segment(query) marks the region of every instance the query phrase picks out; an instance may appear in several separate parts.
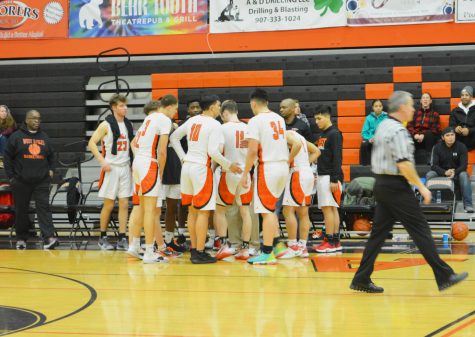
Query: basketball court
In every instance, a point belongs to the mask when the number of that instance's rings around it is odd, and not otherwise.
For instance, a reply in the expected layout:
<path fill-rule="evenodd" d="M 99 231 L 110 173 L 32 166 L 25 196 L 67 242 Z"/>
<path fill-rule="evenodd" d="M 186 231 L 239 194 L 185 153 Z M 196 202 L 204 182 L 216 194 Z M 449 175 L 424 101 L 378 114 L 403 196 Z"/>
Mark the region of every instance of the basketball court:
<path fill-rule="evenodd" d="M 456 271 L 468 271 L 470 275 L 467 281 L 441 293 L 437 289 L 431 271 L 411 242 L 387 242 L 378 260 L 373 278 L 376 284 L 385 288 L 384 294 L 368 294 L 352 292 L 348 287 L 361 255 L 364 241 L 347 241 L 342 255 L 310 254 L 310 259 L 280 260 L 277 266 L 252 266 L 240 261 L 234 262 L 221 261 L 211 265 L 192 265 L 187 255 L 165 264 L 145 265 L 121 252 L 105 252 L 96 250 L 96 241 L 78 243 L 70 248 L 66 242 L 56 251 L 33 249 L 22 251 L 3 249 L 0 260 L 1 335 L 32 336 L 311 336 L 323 335 L 344 336 L 473 336 L 475 332 L 475 285 L 473 277 L 475 273 L 475 238 L 472 233 L 465 241 L 437 245 L 442 256 Z M 10 241 L 2 241 L 2 248 L 12 247 Z"/>

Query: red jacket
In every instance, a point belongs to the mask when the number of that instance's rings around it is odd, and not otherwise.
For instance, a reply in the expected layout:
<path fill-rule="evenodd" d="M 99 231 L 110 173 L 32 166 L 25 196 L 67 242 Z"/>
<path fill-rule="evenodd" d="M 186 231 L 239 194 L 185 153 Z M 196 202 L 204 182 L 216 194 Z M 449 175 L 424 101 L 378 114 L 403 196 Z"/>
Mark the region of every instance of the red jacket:
<path fill-rule="evenodd" d="M 408 123 L 407 128 L 410 134 L 413 136 L 417 134 L 424 134 L 429 131 L 435 134 L 440 134 L 440 118 L 439 113 L 431 110 L 424 110 L 421 108 L 415 112 L 414 117 L 412 122 Z"/>

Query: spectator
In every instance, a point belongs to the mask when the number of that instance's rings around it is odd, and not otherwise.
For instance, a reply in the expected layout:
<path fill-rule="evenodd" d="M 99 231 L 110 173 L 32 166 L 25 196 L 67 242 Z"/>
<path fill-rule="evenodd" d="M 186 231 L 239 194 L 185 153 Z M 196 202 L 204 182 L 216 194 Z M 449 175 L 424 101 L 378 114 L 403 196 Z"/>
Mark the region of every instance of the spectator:
<path fill-rule="evenodd" d="M 362 143 L 360 147 L 360 165 L 371 165 L 371 153 L 374 140 L 374 135 L 379 124 L 388 117 L 387 113 L 383 111 L 383 104 L 381 100 L 377 99 L 372 102 L 372 112 L 366 117 L 364 125 L 362 131 Z"/>
<path fill-rule="evenodd" d="M 17 127 L 16 123 L 7 105 L 0 105 L 0 156 L 3 157 L 8 138 L 16 129 Z M 0 157 L 0 164 L 0 168 L 3 168 L 3 161 Z"/>
<path fill-rule="evenodd" d="M 5 170 L 12 187 L 15 205 L 15 225 L 17 240 L 16 249 L 25 249 L 29 233 L 30 221 L 28 215 L 28 211 L 31 197 L 33 196 L 35 200 L 37 216 L 42 235 L 45 241 L 44 249 L 52 249 L 60 243 L 54 236 L 55 231 L 52 220 L 52 216 L 49 203 L 49 193 L 55 162 L 55 155 L 48 136 L 40 128 L 40 113 L 35 110 L 31 110 L 26 113 L 25 125 L 11 135 L 6 147 L 4 157 Z"/>
<path fill-rule="evenodd" d="M 307 141 L 313 142 L 314 140 L 309 126 L 301 119 L 297 117 L 297 111 L 296 107 L 297 105 L 296 100 L 289 98 L 283 100 L 280 104 L 280 115 L 284 118 L 286 125 L 286 130 L 291 130 L 296 132 L 303 136 Z"/>
<path fill-rule="evenodd" d="M 306 115 L 301 111 L 300 103 L 299 101 L 295 99 L 295 111 L 296 117 L 304 122 L 305 122 L 310 129 L 310 124 L 308 120 Z"/>
<path fill-rule="evenodd" d="M 456 108 L 452 110 L 449 121 L 449 126 L 453 127 L 455 131 L 458 140 L 465 144 L 469 151 L 475 148 L 475 102 L 472 100 L 473 96 L 473 89 L 471 86 L 467 86 L 462 89 L 461 94 L 461 101 Z"/>
<path fill-rule="evenodd" d="M 415 113 L 412 121 L 408 123 L 407 128 L 414 140 L 415 150 L 425 150 L 425 155 L 420 164 L 426 164 L 428 163 L 433 146 L 438 142 L 440 135 L 440 117 L 438 113 L 433 110 L 432 103 L 432 96 L 428 93 L 423 93 L 420 102 L 420 109 Z M 416 163 L 420 162 L 416 156 Z"/>
<path fill-rule="evenodd" d="M 432 154 L 432 162 L 431 171 L 427 172 L 426 179 L 428 180 L 435 177 L 448 177 L 452 179 L 458 179 L 462 193 L 465 212 L 470 213 L 474 212 L 472 201 L 472 194 L 471 183 L 467 172 L 468 156 L 468 152 L 466 146 L 462 143 L 456 140 L 454 128 L 452 127 L 447 127 L 442 132 L 442 141 L 435 145 Z"/>

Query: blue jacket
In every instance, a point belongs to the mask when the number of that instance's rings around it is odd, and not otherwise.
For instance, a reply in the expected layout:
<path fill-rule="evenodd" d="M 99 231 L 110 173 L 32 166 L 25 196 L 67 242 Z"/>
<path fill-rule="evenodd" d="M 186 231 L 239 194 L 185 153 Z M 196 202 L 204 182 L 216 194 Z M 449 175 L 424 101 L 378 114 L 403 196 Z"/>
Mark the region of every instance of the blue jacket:
<path fill-rule="evenodd" d="M 387 113 L 383 111 L 378 118 L 374 112 L 372 112 L 366 117 L 364 125 L 362 131 L 362 137 L 365 142 L 365 140 L 369 140 L 374 137 L 375 132 L 379 124 L 384 120 L 388 118 L 388 117 Z"/>

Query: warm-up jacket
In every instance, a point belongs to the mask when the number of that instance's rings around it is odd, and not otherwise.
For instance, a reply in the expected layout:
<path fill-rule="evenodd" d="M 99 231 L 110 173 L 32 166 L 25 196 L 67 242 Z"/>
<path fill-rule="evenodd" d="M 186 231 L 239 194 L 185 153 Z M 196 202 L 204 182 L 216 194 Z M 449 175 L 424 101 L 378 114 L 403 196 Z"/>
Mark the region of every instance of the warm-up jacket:
<path fill-rule="evenodd" d="M 366 117 L 362 131 L 362 136 L 363 140 L 367 141 L 374 137 L 377 127 L 380 123 L 388 117 L 387 113 L 383 111 L 379 116 L 375 116 L 377 115 L 373 112 L 372 112 Z"/>
<path fill-rule="evenodd" d="M 454 109 L 452 110 L 449 121 L 449 126 L 454 127 L 454 128 L 458 126 L 467 127 L 469 130 L 469 135 L 474 137 L 475 129 L 475 101 L 472 101 L 468 109 L 468 113 L 465 113 L 464 108 L 461 103 Z"/>
<path fill-rule="evenodd" d="M 431 169 L 436 172 L 440 176 L 444 176 L 446 170 L 451 169 L 455 169 L 455 175 L 467 170 L 468 160 L 468 154 L 467 147 L 461 142 L 457 141 L 449 148 L 443 140 L 434 146 L 433 151 L 432 164 Z"/>
<path fill-rule="evenodd" d="M 330 126 L 319 135 L 319 138 L 316 143 L 321 152 L 317 162 L 318 175 L 330 175 L 330 181 L 334 183 L 338 181 L 343 182 L 342 161 L 342 146 L 343 140 L 342 135 L 336 126 Z"/>
<path fill-rule="evenodd" d="M 23 126 L 11 135 L 7 144 L 4 155 L 4 168 L 9 179 L 14 178 L 25 183 L 37 183 L 42 181 L 48 177 L 50 170 L 54 170 L 55 154 L 48 136 L 43 131 L 39 130 L 35 133 L 31 133 L 25 126 Z"/>

